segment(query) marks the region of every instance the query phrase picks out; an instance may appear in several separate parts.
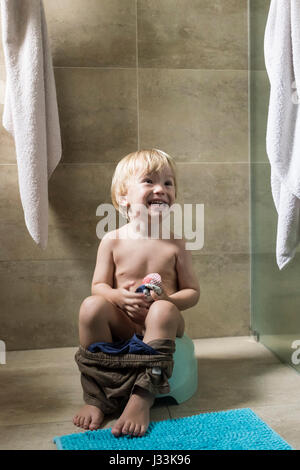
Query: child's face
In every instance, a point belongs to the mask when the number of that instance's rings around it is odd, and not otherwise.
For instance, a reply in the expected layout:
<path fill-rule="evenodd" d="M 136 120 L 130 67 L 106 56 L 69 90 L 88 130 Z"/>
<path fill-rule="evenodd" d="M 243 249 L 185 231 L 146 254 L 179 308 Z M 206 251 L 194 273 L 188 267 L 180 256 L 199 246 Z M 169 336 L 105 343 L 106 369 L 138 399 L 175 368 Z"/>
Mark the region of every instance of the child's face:
<path fill-rule="evenodd" d="M 126 198 L 129 210 L 135 204 L 143 204 L 149 216 L 150 217 L 166 211 L 171 207 L 175 200 L 175 184 L 172 170 L 170 167 L 166 167 L 157 172 L 149 174 L 136 174 L 130 181 Z M 153 204 L 154 199 L 162 202 L 162 204 Z"/>

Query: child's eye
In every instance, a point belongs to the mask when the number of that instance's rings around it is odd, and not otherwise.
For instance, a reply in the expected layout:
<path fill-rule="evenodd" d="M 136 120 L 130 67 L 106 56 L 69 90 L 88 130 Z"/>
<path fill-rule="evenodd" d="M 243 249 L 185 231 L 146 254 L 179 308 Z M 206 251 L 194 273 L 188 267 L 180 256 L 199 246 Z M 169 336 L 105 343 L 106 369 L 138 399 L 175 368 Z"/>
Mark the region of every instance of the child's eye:
<path fill-rule="evenodd" d="M 167 181 L 166 184 L 168 184 L 172 185 L 172 182 L 171 181 Z"/>
<path fill-rule="evenodd" d="M 148 182 L 152 183 L 152 180 L 150 178 L 146 178 L 142 181 L 144 182 Z"/>

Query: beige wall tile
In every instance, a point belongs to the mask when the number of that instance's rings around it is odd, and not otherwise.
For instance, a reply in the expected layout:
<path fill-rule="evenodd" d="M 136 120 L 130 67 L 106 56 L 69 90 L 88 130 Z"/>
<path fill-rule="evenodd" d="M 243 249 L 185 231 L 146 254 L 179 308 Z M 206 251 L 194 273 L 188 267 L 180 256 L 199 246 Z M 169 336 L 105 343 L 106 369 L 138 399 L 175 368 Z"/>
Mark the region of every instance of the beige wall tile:
<path fill-rule="evenodd" d="M 0 195 L 1 193 L 0 202 L 0 218 L 2 222 L 2 226 L 5 224 L 12 224 L 22 217 L 24 217 L 22 213 L 22 207 L 20 201 L 18 182 L 17 164 L 10 165 L 6 165 L 1 165 L 0 178 L 1 181 L 0 186 Z M 3 260 L 3 241 L 0 245 L 1 254 L 0 259 Z"/>
<path fill-rule="evenodd" d="M 81 260 L 49 260 L 45 261 L 22 261 L 0 262 L 1 304 L 1 338 L 6 344 L 7 350 L 14 350 L 48 348 L 71 346 L 75 346 L 79 343 L 78 334 L 78 314 L 81 303 L 85 297 L 89 296 L 94 266 L 94 262 Z"/>
<path fill-rule="evenodd" d="M 136 76 L 135 70 L 125 69 L 56 68 L 55 71 L 63 149 L 62 162 L 106 162 L 117 161 L 124 155 L 137 148 L 137 99 Z"/>
<path fill-rule="evenodd" d="M 140 143 L 141 148 L 154 147 L 161 148 L 170 153 L 179 161 L 190 161 L 235 162 L 248 160 L 248 98 L 247 87 L 248 80 L 246 71 L 232 70 L 228 71 L 200 70 L 181 70 L 139 69 L 139 105 Z"/>
<path fill-rule="evenodd" d="M 2 120 L 3 112 L 4 108 L 3 104 L 0 104 L 0 117 L 1 115 L 0 122 L 0 164 L 16 164 L 16 156 L 14 140 L 10 133 L 6 132 L 8 131 L 3 127 Z"/>
<path fill-rule="evenodd" d="M 249 168 L 248 164 L 182 164 L 178 163 L 179 182 L 180 186 L 179 188 L 178 201 L 182 204 L 204 204 L 204 246 L 201 251 L 197 251 L 197 254 L 221 252 L 249 253 Z"/>
<path fill-rule="evenodd" d="M 1 19 L 1 14 L 0 16 L 0 164 L 5 163 L 16 163 L 16 158 L 14 142 L 13 137 L 7 132 L 3 126 L 2 121 L 3 112 L 4 108 L 5 95 L 6 77 L 6 72 L 4 58 L 3 46 L 2 42 Z"/>
<path fill-rule="evenodd" d="M 23 210 L 20 197 L 18 179 L 18 169 L 16 164 L 8 165 L 1 164 L 0 169 L 0 217 L 1 221 L 0 228 L 0 260 L 37 259 L 45 256 L 46 252 L 38 247 L 31 237 L 26 227 L 25 223 Z"/>
<path fill-rule="evenodd" d="M 4 62 L 4 55 L 2 39 L 2 24 L 1 11 L 0 14 L 0 35 L 1 39 L 0 44 L 0 60 L 1 70 L 2 68 L 2 66 Z M 0 71 L 2 72 L 2 70 Z"/>
<path fill-rule="evenodd" d="M 49 216 L 49 257 L 63 259 L 90 259 L 95 263 L 97 250 L 100 240 L 96 234 L 97 224 L 103 218 L 96 215 L 97 208 L 100 204 L 111 203 L 110 191 L 112 176 L 116 165 L 108 163 L 104 164 L 63 164 L 59 166 L 50 181 L 49 192 L 50 211 Z M 118 220 L 118 214 L 115 219 Z"/>
<path fill-rule="evenodd" d="M 138 3 L 138 33 L 139 67 L 176 68 L 234 69 L 247 69 L 247 0 L 241 0 L 191 0 L 187 1 L 183 0 L 176 1 L 170 0 L 143 0 Z"/>
<path fill-rule="evenodd" d="M 249 335 L 250 313 L 250 262 L 249 255 L 245 254 L 217 254 L 193 256 L 193 262 L 194 270 L 199 280 L 201 292 L 200 298 L 197 305 L 183 312 L 186 323 L 186 332 L 192 338 L 196 338 Z"/>
<path fill-rule="evenodd" d="M 91 67 L 105 67 L 109 66 L 120 67 L 135 67 L 136 63 L 136 6 L 134 0 L 63 0 L 45 0 L 44 4 L 53 57 L 54 66 Z"/>
<path fill-rule="evenodd" d="M 2 30 L 1 11 L 0 14 L 0 107 L 1 105 L 0 112 L 1 116 L 2 114 L 2 104 L 4 103 L 5 87 L 6 73 L 5 68 L 4 53 L 2 41 Z M 2 124 L 1 122 L 0 129 L 0 150 L 2 146 L 2 137 L 1 133 L 2 129 Z"/>

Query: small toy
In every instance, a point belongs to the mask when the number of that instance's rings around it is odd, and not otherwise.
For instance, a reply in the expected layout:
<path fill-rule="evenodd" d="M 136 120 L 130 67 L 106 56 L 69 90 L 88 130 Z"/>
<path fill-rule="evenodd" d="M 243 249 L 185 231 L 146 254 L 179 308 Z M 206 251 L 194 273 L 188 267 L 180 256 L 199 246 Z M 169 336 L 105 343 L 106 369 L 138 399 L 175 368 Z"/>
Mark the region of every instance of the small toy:
<path fill-rule="evenodd" d="M 156 295 L 161 295 L 162 291 L 162 287 L 161 276 L 157 273 L 151 273 L 149 274 L 143 278 L 143 284 L 136 289 L 136 292 L 140 292 L 144 293 L 147 297 L 151 297 L 150 289 L 151 290 L 158 294 Z"/>

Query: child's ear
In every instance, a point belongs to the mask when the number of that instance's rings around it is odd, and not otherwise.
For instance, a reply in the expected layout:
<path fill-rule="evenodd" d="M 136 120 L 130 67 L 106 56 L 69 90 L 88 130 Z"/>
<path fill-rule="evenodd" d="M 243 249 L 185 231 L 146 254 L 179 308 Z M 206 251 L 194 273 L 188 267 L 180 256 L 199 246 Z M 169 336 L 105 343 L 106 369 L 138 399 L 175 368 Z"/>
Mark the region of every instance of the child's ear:
<path fill-rule="evenodd" d="M 126 195 L 124 196 L 120 196 L 119 199 L 119 204 L 124 207 L 126 207 L 128 204 L 127 197 Z"/>

